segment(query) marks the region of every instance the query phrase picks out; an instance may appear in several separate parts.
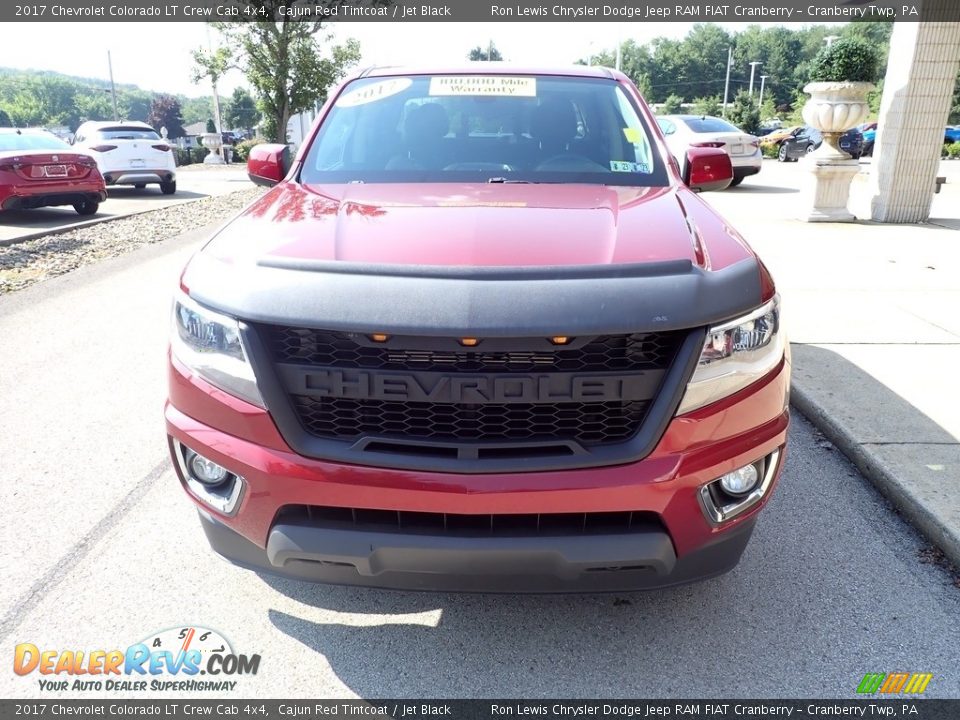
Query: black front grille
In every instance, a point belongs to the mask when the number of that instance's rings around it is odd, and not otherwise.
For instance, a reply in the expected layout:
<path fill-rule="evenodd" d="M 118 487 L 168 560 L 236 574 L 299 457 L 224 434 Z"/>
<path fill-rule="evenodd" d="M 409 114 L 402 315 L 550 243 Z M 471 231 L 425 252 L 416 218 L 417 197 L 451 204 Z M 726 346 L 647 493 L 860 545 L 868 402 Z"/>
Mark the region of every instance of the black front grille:
<path fill-rule="evenodd" d="M 370 435 L 444 441 L 484 441 L 575 440 L 585 445 L 623 441 L 634 434 L 642 421 L 649 403 L 645 402 L 560 403 L 552 404 L 451 404 L 329 398 L 295 395 L 291 398 L 303 425 L 315 436 L 354 439 Z"/>
<path fill-rule="evenodd" d="M 428 347 L 430 343 L 420 338 L 396 337 L 380 348 L 357 334 L 289 327 L 268 326 L 264 330 L 275 361 L 344 368 L 468 372 L 537 372 L 607 371 L 660 369 L 668 367 L 685 332 L 643 333 L 598 336 L 572 349 L 550 346 L 546 338 L 529 341 L 526 349 L 521 339 L 512 341 L 519 347 L 494 351 Z M 446 344 L 455 346 L 457 340 L 449 338 Z M 528 349 L 534 343 L 543 346 L 536 349 Z M 484 340 L 482 346 L 496 341 Z"/>
<path fill-rule="evenodd" d="M 334 529 L 349 529 L 373 532 L 389 532 L 474 537 L 513 537 L 618 534 L 663 531 L 663 525 L 655 513 L 643 511 L 519 514 L 460 514 L 299 505 L 289 505 L 282 508 L 277 517 L 277 523 L 297 524 Z"/>
<path fill-rule="evenodd" d="M 638 434 L 659 389 L 660 377 L 669 370 L 689 332 L 640 333 L 572 338 L 566 346 L 553 345 L 548 338 L 481 338 L 477 349 L 462 347 L 454 337 L 393 336 L 380 345 L 364 334 L 268 325 L 254 327 L 266 352 L 266 356 L 277 368 L 291 417 L 312 438 L 353 443 L 366 438 L 387 441 L 367 451 L 419 454 L 450 451 L 450 446 L 495 446 L 500 454 L 512 452 L 503 445 L 527 443 L 519 453 L 534 456 L 567 447 L 567 453 L 577 453 L 576 443 L 585 448 L 628 441 Z M 574 402 L 574 392 L 518 395 L 515 399 L 437 394 L 435 401 L 425 401 L 424 394 L 408 398 L 370 391 L 376 373 L 390 373 L 392 380 L 418 374 L 423 387 L 431 388 L 462 373 L 483 383 L 508 376 L 512 382 L 535 384 L 548 377 L 556 379 L 555 387 L 571 387 L 578 377 L 596 383 L 598 378 L 621 380 L 635 390 L 590 398 L 587 392 Z M 329 389 L 331 372 L 347 372 L 337 383 L 358 385 L 358 374 L 365 374 L 363 392 Z M 314 371 L 306 385 L 291 369 Z M 636 391 L 633 381 L 640 377 L 648 378 L 642 392 Z M 454 457 L 467 458 L 470 452 L 453 451 Z"/>

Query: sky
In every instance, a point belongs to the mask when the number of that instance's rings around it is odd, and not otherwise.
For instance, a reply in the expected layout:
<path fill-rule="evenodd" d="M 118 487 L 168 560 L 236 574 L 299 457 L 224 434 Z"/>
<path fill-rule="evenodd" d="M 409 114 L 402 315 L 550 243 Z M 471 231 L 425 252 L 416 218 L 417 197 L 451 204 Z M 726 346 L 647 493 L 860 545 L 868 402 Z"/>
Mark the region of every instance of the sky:
<path fill-rule="evenodd" d="M 214 46 L 219 36 L 202 22 L 158 23 L 60 23 L 11 23 L 4 29 L 0 52 L 0 67 L 29 68 L 55 71 L 85 77 L 108 79 L 107 51 L 111 54 L 115 82 L 135 84 L 146 90 L 196 96 L 210 94 L 209 85 L 196 85 L 190 79 L 192 63 L 190 50 L 207 45 L 208 31 Z M 479 23 L 355 23 L 342 23 L 335 28 L 339 40 L 354 36 L 360 41 L 364 64 L 411 64 L 457 62 L 465 60 L 470 49 L 493 41 L 507 60 L 538 65 L 567 65 L 594 52 L 615 47 L 618 40 L 633 39 L 642 44 L 658 36 L 682 38 L 691 27 L 691 23 L 525 23 L 515 22 Z M 232 71 L 217 87 L 222 94 L 229 94 L 238 85 L 246 86 L 242 74 Z M 744 28 L 748 23 L 718 23 L 732 32 Z"/>

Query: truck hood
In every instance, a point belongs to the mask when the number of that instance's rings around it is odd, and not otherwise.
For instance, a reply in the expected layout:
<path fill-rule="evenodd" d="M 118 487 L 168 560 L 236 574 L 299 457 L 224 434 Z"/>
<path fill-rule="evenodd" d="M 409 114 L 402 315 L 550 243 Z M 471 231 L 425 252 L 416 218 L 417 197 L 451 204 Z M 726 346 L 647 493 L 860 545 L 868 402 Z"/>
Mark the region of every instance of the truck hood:
<path fill-rule="evenodd" d="M 219 233 L 205 251 L 228 263 L 274 259 L 424 266 L 552 266 L 639 263 L 685 259 L 696 263 L 695 241 L 685 213 L 674 189 L 537 184 L 401 184 L 306 186 L 284 183 L 271 190 Z"/>
<path fill-rule="evenodd" d="M 761 303 L 760 271 L 754 254 L 712 209 L 685 188 L 619 188 L 565 185 L 359 185 L 310 187 L 281 183 L 221 230 L 187 266 L 180 286 L 199 302 L 246 321 L 353 331 L 443 335 L 470 332 L 484 337 L 574 335 L 672 330 L 705 326 L 755 308 Z"/>

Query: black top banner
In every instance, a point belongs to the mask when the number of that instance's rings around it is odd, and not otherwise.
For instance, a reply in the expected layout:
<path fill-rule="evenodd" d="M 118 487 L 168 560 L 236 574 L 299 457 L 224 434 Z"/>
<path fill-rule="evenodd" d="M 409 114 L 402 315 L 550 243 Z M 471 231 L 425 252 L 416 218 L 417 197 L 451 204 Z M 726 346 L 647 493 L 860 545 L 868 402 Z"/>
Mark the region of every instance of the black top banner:
<path fill-rule="evenodd" d="M 441 718 L 460 720 L 542 719 L 547 720 L 588 720 L 595 718 L 622 720 L 648 720 L 667 718 L 682 720 L 739 720 L 800 719 L 831 720 L 838 718 L 937 720 L 956 720 L 960 715 L 960 700 L 925 700 L 903 695 L 895 699 L 865 698 L 861 700 L 835 700 L 827 699 L 787 700 L 566 700 L 552 699 L 530 700 L 411 700 L 279 700 L 275 699 L 223 700 L 160 699 L 152 700 L 0 700 L 0 718 L 45 717 L 161 718 L 168 720 L 191 718 L 295 719 L 391 718 L 395 720 L 437 720 Z"/>
<path fill-rule="evenodd" d="M 257 2 L 245 0 L 61 0 L 5 3 L 0 4 L 0 22 L 28 22 L 143 21 L 174 22 L 237 21 L 260 22 L 304 21 L 391 22 L 418 21 L 456 22 L 489 21 L 614 22 L 709 21 L 798 23 L 864 21 L 941 22 L 960 22 L 960 0 L 763 0 L 678 2 L 674 0 L 446 0 L 272 0 Z"/>

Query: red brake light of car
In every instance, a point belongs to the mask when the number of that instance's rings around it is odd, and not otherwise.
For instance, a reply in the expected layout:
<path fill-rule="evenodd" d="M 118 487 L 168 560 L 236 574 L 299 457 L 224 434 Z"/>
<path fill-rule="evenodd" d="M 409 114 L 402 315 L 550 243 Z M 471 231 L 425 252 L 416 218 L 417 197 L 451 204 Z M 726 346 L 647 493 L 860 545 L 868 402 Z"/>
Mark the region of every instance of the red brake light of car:
<path fill-rule="evenodd" d="M 759 140 L 754 140 L 747 143 L 746 144 L 754 148 L 755 149 L 759 148 Z"/>
<path fill-rule="evenodd" d="M 151 146 L 154 149 L 159 151 L 164 152 L 171 150 L 171 147 L 165 144 L 156 144 Z"/>
<path fill-rule="evenodd" d="M 691 147 L 701 147 L 720 148 L 724 147 L 725 143 L 721 141 L 704 141 L 706 142 L 691 143 Z"/>
<path fill-rule="evenodd" d="M 78 156 L 75 162 L 77 165 L 88 168 L 92 168 L 97 167 L 96 161 L 94 158 L 86 156 Z"/>
<path fill-rule="evenodd" d="M 118 147 L 114 145 L 98 145 L 90 148 L 92 151 L 99 152 L 108 152 Z"/>
<path fill-rule="evenodd" d="M 18 158 L 8 158 L 6 159 L 0 159 L 0 171 L 12 171 L 17 169 L 21 166 Z"/>

